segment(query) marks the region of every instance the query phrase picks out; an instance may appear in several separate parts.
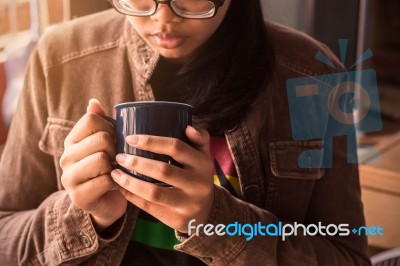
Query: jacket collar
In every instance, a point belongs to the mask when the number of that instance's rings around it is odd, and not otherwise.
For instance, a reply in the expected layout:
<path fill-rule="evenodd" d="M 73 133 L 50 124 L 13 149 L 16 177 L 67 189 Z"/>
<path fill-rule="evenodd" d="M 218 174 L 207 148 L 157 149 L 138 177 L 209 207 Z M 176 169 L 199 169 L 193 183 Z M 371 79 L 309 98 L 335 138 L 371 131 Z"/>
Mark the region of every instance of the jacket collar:
<path fill-rule="evenodd" d="M 148 83 L 156 67 L 160 57 L 160 55 L 153 50 L 139 35 L 126 18 L 124 25 L 124 29 L 123 33 L 126 41 L 127 51 L 128 57 L 131 65 L 136 73 L 134 74 L 143 79 L 144 83 Z"/>

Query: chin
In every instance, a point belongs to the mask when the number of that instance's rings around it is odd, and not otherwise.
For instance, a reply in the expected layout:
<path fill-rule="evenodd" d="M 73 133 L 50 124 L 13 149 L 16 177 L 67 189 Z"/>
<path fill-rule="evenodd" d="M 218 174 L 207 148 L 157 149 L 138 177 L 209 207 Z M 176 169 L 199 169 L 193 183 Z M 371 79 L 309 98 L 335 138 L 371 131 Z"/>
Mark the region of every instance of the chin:
<path fill-rule="evenodd" d="M 184 54 L 169 52 L 165 52 L 159 51 L 160 55 L 167 60 L 179 63 L 184 63 L 187 59 L 189 56 Z"/>

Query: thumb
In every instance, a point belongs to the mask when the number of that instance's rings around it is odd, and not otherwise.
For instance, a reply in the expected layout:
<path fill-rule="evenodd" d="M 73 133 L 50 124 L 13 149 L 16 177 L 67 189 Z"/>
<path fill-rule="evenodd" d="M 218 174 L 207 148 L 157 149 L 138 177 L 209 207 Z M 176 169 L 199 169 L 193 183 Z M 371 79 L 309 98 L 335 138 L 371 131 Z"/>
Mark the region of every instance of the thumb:
<path fill-rule="evenodd" d="M 100 103 L 97 99 L 93 98 L 91 100 L 90 98 L 87 108 L 87 113 L 94 113 L 101 116 L 105 116 L 105 112 Z"/>
<path fill-rule="evenodd" d="M 196 129 L 192 126 L 188 126 L 186 129 L 186 134 L 188 138 L 192 143 L 192 146 L 201 152 L 209 156 L 210 154 L 210 136 L 208 132 L 206 130 L 202 129 Z"/>

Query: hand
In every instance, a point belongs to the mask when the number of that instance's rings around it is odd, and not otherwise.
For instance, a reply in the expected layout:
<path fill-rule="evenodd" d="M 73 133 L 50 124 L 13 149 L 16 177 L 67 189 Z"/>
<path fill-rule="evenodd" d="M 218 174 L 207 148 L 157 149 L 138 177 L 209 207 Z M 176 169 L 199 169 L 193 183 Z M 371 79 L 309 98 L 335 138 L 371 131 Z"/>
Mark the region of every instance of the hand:
<path fill-rule="evenodd" d="M 96 229 L 100 232 L 112 224 L 125 213 L 127 205 L 127 201 L 116 188 L 118 187 L 109 175 L 112 169 L 110 161 L 115 157 L 114 132 L 113 125 L 104 118 L 105 114 L 100 104 L 97 100 L 90 100 L 86 114 L 80 119 L 66 138 L 64 144 L 65 149 L 60 161 L 60 165 L 63 171 L 61 181 L 73 204 L 90 214 Z"/>
<path fill-rule="evenodd" d="M 214 197 L 213 170 L 213 164 L 210 157 L 209 144 L 209 134 L 204 130 L 198 131 L 189 126 L 186 130 L 187 136 L 193 145 L 191 146 L 177 139 L 172 138 L 144 135 L 133 135 L 126 138 L 128 144 L 139 149 L 167 155 L 173 158 L 183 166 L 183 169 L 166 163 L 132 155 L 120 154 L 116 157 L 117 161 L 121 166 L 166 183 L 173 187 L 164 187 L 132 177 L 119 170 L 114 170 L 111 174 L 114 181 L 120 185 L 120 190 L 126 199 L 147 212 L 165 224 L 181 232 L 186 233 L 189 220 L 196 219 L 196 223 L 205 223 L 212 206 Z"/>

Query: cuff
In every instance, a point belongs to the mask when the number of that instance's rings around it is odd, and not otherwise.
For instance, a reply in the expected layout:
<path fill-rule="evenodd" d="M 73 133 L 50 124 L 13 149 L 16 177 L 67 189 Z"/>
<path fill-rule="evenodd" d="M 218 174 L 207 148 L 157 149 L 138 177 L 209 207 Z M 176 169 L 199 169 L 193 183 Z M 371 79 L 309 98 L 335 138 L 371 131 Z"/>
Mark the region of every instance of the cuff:
<path fill-rule="evenodd" d="M 174 248 L 179 251 L 187 253 L 200 259 L 208 264 L 225 264 L 232 260 L 244 247 L 246 243 L 245 237 L 233 236 L 205 235 L 202 229 L 199 234 L 200 235 L 193 234 L 189 236 L 176 231 L 176 236 L 182 243 L 174 246 Z M 215 226 L 219 224 L 227 225 L 236 222 L 246 223 L 249 219 L 248 210 L 245 209 L 244 203 L 234 197 L 227 191 L 223 188 L 215 186 L 214 201 L 208 218 L 206 224 L 211 224 Z"/>
<path fill-rule="evenodd" d="M 110 226 L 102 232 L 98 234 L 100 246 L 101 247 L 115 240 L 116 240 L 123 230 L 127 218 L 127 214 L 125 211 L 125 214 L 116 221 Z M 92 223 L 92 227 L 94 228 L 94 226 Z"/>
<path fill-rule="evenodd" d="M 73 205 L 67 194 L 66 194 L 57 201 L 52 210 L 52 221 L 50 221 L 49 227 L 53 227 L 55 234 L 55 238 L 60 248 L 60 253 L 62 261 L 67 261 L 92 255 L 105 246 L 116 239 L 122 232 L 126 219 L 126 214 L 118 220 L 100 236 L 96 231 L 89 214 Z"/>

